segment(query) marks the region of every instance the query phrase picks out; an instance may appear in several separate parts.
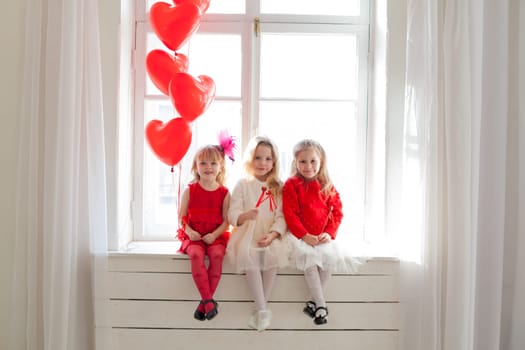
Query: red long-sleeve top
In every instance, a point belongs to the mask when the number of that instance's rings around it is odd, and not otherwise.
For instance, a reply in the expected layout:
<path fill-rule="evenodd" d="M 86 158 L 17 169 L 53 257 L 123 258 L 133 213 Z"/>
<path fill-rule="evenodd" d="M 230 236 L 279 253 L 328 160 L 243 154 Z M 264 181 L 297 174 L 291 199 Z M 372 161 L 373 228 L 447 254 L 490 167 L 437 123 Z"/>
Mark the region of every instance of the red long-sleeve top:
<path fill-rule="evenodd" d="M 283 211 L 286 222 L 289 229 L 293 235 L 300 239 L 308 233 L 314 235 L 319 235 L 326 231 L 334 240 L 343 217 L 342 206 L 339 194 L 334 187 L 329 195 L 322 193 L 320 183 L 316 180 L 306 181 L 301 177 L 294 176 L 288 179 L 285 183 L 283 189 Z"/>

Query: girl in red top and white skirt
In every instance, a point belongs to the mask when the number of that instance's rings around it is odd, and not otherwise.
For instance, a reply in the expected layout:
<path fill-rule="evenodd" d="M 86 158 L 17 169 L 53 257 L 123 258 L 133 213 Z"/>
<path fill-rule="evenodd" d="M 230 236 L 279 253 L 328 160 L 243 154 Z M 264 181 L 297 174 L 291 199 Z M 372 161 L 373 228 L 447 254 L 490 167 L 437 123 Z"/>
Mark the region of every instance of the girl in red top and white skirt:
<path fill-rule="evenodd" d="M 303 140 L 294 147 L 293 175 L 285 183 L 283 189 L 283 212 L 288 228 L 291 233 L 287 238 L 291 248 L 290 258 L 291 266 L 303 271 L 312 300 L 307 302 L 303 311 L 318 325 L 327 323 L 328 310 L 324 296 L 324 288 L 333 271 L 345 269 L 345 260 L 341 250 L 337 246 L 334 241 L 343 216 L 342 205 L 339 194 L 331 182 L 327 171 L 325 151 L 318 142 L 311 140 Z"/>

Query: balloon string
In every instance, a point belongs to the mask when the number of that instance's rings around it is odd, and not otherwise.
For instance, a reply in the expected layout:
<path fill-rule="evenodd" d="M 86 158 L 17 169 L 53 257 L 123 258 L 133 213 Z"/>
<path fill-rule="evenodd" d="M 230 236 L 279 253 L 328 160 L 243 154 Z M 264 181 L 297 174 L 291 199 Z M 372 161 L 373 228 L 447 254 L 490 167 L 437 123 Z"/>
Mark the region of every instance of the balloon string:
<path fill-rule="evenodd" d="M 181 194 L 181 177 L 182 167 L 180 162 L 179 161 L 178 168 L 178 175 L 177 194 L 177 210 L 180 215 Z M 179 214 L 178 216 L 180 216 Z"/>

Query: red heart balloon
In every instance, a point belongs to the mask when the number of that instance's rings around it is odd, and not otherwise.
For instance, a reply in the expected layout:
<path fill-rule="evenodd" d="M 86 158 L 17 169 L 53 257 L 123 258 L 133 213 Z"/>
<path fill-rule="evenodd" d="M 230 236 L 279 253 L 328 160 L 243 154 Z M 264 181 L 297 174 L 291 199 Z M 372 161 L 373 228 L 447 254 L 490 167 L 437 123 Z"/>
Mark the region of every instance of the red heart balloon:
<path fill-rule="evenodd" d="M 194 4 L 202 10 L 200 11 L 204 14 L 207 10 L 208 9 L 210 4 L 210 0 L 173 0 L 174 4 L 177 5 L 190 2 Z"/>
<path fill-rule="evenodd" d="M 151 7 L 149 17 L 152 28 L 161 41 L 172 51 L 177 51 L 199 27 L 202 14 L 198 6 L 192 3 L 185 3 L 175 7 L 163 2 L 156 2 Z"/>
<path fill-rule="evenodd" d="M 212 78 L 205 75 L 201 75 L 196 79 L 187 73 L 176 73 L 170 82 L 169 87 L 169 95 L 174 106 L 180 116 L 189 122 L 193 121 L 205 111 L 213 100 L 215 96 L 215 84 Z"/>
<path fill-rule="evenodd" d="M 166 123 L 159 120 L 152 120 L 146 125 L 145 134 L 147 140 L 154 154 L 163 162 L 168 165 L 173 166 L 177 164 L 183 157 L 186 153 L 191 143 L 192 135 L 190 126 L 183 118 L 175 118 Z"/>
<path fill-rule="evenodd" d="M 176 73 L 188 71 L 188 59 L 186 55 L 178 53 L 173 56 L 166 52 L 161 50 L 153 50 L 147 54 L 146 61 L 146 67 L 150 78 L 156 87 L 165 95 L 169 96 L 169 82 Z"/>

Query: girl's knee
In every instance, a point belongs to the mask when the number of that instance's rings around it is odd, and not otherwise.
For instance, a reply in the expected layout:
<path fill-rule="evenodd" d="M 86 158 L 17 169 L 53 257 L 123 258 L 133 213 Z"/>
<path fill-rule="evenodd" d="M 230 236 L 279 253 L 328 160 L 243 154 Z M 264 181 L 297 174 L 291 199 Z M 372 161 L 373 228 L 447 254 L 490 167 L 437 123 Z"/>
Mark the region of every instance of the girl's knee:
<path fill-rule="evenodd" d="M 210 261 L 218 262 L 222 262 L 224 258 L 225 255 L 224 252 L 211 252 L 208 254 Z"/>
<path fill-rule="evenodd" d="M 214 260 L 221 260 L 224 258 L 225 254 L 225 248 L 222 246 L 213 246 L 208 249 L 208 255 L 209 259 Z"/>
<path fill-rule="evenodd" d="M 204 257 L 205 255 L 204 250 L 199 249 L 195 247 L 192 247 L 187 249 L 187 254 L 188 256 L 191 261 L 204 261 Z"/>

